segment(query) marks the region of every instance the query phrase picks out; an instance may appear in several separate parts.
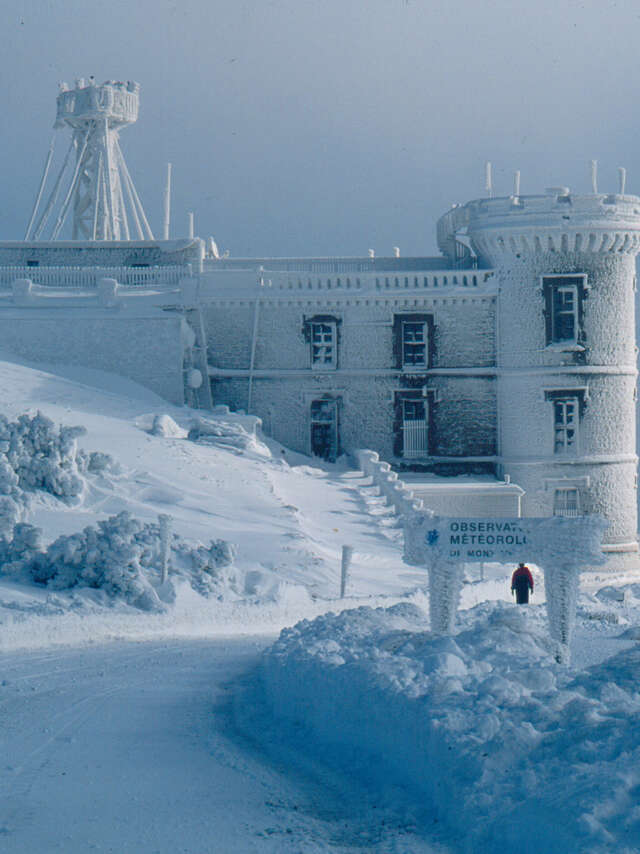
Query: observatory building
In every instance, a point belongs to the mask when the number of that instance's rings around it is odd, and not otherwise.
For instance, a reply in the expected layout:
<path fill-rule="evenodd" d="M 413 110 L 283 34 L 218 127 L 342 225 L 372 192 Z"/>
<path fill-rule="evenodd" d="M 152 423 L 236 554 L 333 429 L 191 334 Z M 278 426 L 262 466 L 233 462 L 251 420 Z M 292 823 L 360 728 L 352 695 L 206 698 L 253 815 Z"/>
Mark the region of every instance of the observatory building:
<path fill-rule="evenodd" d="M 72 131 L 64 166 L 45 195 L 52 158 L 48 156 L 25 241 L 0 244 L 0 330 L 6 349 L 32 361 L 69 362 L 115 371 L 145 384 L 172 401 L 207 408 L 223 405 L 260 416 L 265 432 L 293 450 L 330 460 L 364 447 L 378 452 L 439 512 L 449 515 L 533 516 L 603 514 L 610 522 L 605 545 L 614 567 L 638 566 L 636 437 L 635 259 L 640 249 L 640 199 L 625 193 L 623 178 L 618 193 L 578 195 L 561 186 L 539 194 L 479 199 L 451 209 L 437 222 L 438 257 L 416 257 L 244 258 L 220 257 L 213 239 L 154 240 L 119 145 L 118 132 L 137 118 L 139 90 L 136 83 L 79 83 L 58 95 L 57 125 Z M 72 210 L 71 240 L 62 240 L 68 210 Z"/>

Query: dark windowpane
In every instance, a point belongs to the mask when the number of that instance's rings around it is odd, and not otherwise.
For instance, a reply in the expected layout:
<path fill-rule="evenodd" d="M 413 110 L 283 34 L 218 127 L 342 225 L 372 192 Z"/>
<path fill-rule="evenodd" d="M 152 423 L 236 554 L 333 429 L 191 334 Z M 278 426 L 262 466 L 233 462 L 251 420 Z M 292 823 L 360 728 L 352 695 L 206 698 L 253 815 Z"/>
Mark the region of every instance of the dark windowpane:
<path fill-rule="evenodd" d="M 425 421 L 425 402 L 422 400 L 403 400 L 404 408 L 404 420 L 407 421 Z"/>
<path fill-rule="evenodd" d="M 553 289 L 552 300 L 553 328 L 552 330 L 553 340 L 557 342 L 575 340 L 576 334 L 576 322 L 577 292 L 574 286 L 560 286 Z"/>
<path fill-rule="evenodd" d="M 426 366 L 426 343 L 425 324 L 418 322 L 404 322 L 402 326 L 403 340 L 403 364 L 406 366 Z"/>

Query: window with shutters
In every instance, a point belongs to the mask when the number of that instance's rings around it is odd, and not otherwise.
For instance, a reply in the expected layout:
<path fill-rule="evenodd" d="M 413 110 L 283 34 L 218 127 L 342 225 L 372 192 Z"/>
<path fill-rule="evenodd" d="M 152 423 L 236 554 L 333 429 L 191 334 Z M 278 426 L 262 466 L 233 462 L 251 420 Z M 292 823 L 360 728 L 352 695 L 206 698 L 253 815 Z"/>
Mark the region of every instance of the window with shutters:
<path fill-rule="evenodd" d="M 567 275 L 542 276 L 543 291 L 545 302 L 546 334 L 546 345 L 564 346 L 577 349 L 582 346 L 584 338 L 583 327 L 583 306 L 586 293 L 586 275 L 567 274 Z"/>

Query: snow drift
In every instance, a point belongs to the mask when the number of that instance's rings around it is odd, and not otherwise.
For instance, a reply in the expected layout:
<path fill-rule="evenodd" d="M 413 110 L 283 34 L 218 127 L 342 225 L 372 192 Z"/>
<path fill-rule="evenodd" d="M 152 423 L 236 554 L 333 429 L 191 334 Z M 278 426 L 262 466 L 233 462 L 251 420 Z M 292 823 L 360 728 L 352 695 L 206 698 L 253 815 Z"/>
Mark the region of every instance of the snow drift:
<path fill-rule="evenodd" d="M 307 750 L 314 750 L 383 787 L 402 785 L 434 806 L 466 851 L 547 852 L 635 852 L 640 841 L 640 810 L 635 806 L 640 790 L 640 699 L 635 678 L 640 661 L 640 650 L 633 649 L 576 677 L 556 663 L 540 609 L 518 609 L 502 603 L 486 603 L 463 616 L 465 627 L 456 637 L 437 637 L 425 630 L 426 615 L 413 604 L 329 614 L 285 630 L 263 659 L 262 676 L 268 706 Z"/>

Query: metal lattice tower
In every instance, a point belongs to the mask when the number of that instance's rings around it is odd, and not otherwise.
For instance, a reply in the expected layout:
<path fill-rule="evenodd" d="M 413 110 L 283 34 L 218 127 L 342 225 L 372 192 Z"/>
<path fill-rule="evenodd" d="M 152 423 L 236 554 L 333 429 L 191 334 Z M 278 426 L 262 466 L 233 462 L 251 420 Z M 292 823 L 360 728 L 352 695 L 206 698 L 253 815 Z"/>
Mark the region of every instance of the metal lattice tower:
<path fill-rule="evenodd" d="M 58 239 L 70 209 L 73 209 L 72 240 L 107 240 L 154 239 L 151 230 L 119 145 L 119 131 L 137 120 L 139 105 L 139 83 L 108 81 L 98 86 L 90 77 L 88 82 L 83 79 L 77 80 L 74 90 L 61 83 L 57 101 L 56 129 L 71 127 L 72 139 L 43 211 L 37 218 L 53 156 L 55 136 L 51 143 L 30 221 L 25 236 L 25 240 Z M 66 190 L 59 200 L 66 175 Z"/>

